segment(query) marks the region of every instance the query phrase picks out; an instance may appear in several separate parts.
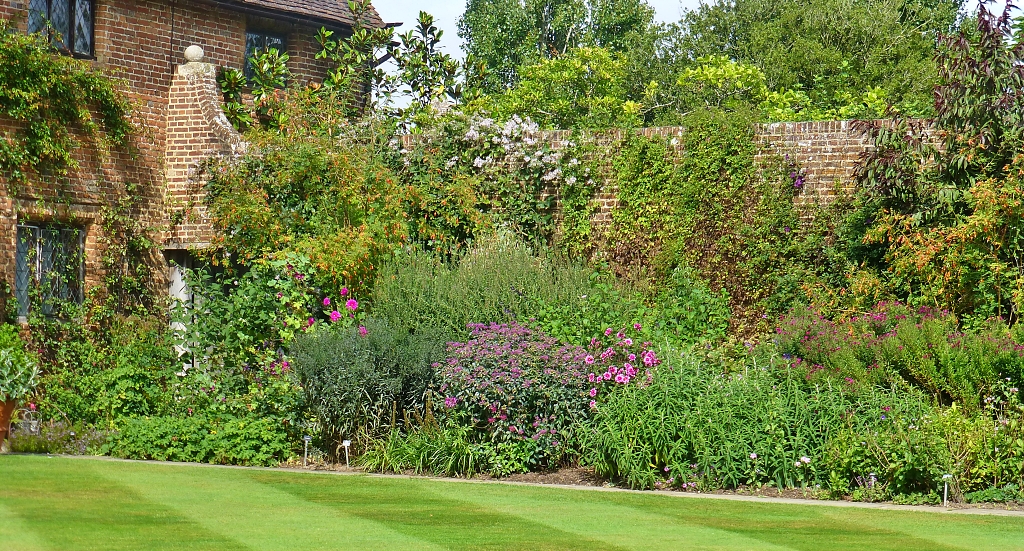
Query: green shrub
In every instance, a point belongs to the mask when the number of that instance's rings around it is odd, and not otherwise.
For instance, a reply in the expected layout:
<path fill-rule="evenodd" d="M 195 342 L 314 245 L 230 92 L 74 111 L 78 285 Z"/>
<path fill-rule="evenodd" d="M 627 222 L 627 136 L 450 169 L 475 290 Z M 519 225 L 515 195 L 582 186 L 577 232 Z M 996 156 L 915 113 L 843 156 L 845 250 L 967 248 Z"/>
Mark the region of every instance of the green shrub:
<path fill-rule="evenodd" d="M 444 358 L 445 336 L 425 327 L 412 333 L 403 328 L 397 329 L 386 321 L 368 318 L 363 327 L 335 328 L 313 332 L 300 336 L 289 350 L 310 410 L 322 428 L 324 443 L 339 447 L 342 439 L 357 440 L 357 449 L 366 439 L 385 435 L 400 422 L 409 420 L 409 415 L 419 415 L 426 407 L 426 392 L 435 377 L 431 364 Z"/>
<path fill-rule="evenodd" d="M 467 333 L 467 324 L 527 320 L 536 315 L 543 305 L 566 304 L 580 307 L 591 288 L 591 272 L 588 268 L 543 255 L 536 255 L 525 245 L 511 237 L 499 235 L 481 240 L 466 254 L 449 263 L 431 254 L 414 250 L 400 253 L 382 267 L 375 285 L 372 302 L 374 315 L 404 330 L 414 331 L 422 327 L 434 327 L 456 340 Z"/>
<path fill-rule="evenodd" d="M 26 346 L 20 338 L 16 327 L 11 325 L 0 325 L 0 402 L 12 400 L 17 401 L 28 395 L 34 390 L 39 373 L 38 364 L 32 355 L 26 350 Z"/>
<path fill-rule="evenodd" d="M 840 386 L 825 384 L 808 387 L 802 377 L 773 362 L 762 363 L 750 360 L 745 371 L 725 375 L 718 366 L 683 352 L 659 369 L 650 385 L 626 388 L 599 404 L 594 421 L 585 429 L 585 458 L 602 475 L 618 479 L 635 488 L 652 488 L 656 483 L 710 489 L 768 483 L 780 488 L 826 483 L 828 474 L 824 464 L 826 445 L 832 435 L 846 425 L 873 426 L 887 403 L 918 418 L 928 408 L 927 401 L 914 392 L 870 392 L 853 395 Z"/>
<path fill-rule="evenodd" d="M 112 435 L 101 451 L 116 457 L 135 459 L 246 465 L 275 465 L 290 457 L 292 445 L 282 419 L 257 416 L 244 417 L 195 415 L 191 416 L 138 417 L 129 419 Z"/>
<path fill-rule="evenodd" d="M 881 303 L 873 310 L 845 320 L 833 321 L 807 309 L 796 309 L 781 320 L 775 338 L 782 353 L 793 358 L 794 364 L 811 381 L 831 380 L 856 385 L 874 385 L 901 386 L 905 381 L 931 394 L 939 404 L 957 403 L 973 411 L 980 410 L 983 396 L 990 395 L 1005 377 L 1018 386 L 1024 381 L 1024 348 L 1015 342 L 1005 325 L 996 321 L 973 329 L 961 330 L 952 315 L 927 308 L 912 308 L 896 303 Z"/>

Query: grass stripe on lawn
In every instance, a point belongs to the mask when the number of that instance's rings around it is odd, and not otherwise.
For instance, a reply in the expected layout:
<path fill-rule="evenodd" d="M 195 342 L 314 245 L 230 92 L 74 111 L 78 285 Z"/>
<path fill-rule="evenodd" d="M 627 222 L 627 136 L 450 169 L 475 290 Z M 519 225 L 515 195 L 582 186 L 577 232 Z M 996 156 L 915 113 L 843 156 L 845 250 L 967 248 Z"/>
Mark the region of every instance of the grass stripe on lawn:
<path fill-rule="evenodd" d="M 623 503 L 619 494 L 514 486 L 441 483 L 434 483 L 430 486 L 440 495 L 457 496 L 481 505 L 492 507 L 506 514 L 514 514 L 532 522 L 542 523 L 553 529 L 576 532 L 580 537 L 595 538 L 612 545 L 631 550 L 664 550 L 687 549 L 717 550 L 754 549 L 769 551 L 789 550 L 788 546 L 770 543 L 750 534 L 741 534 L 714 526 L 707 526 L 704 518 L 685 520 L 666 513 L 678 507 L 692 507 L 693 503 L 661 502 L 665 511 L 652 511 L 634 507 L 631 503 Z"/>
<path fill-rule="evenodd" d="M 9 507 L 0 502 L 0 542 L 2 542 L 2 548 L 14 551 L 44 551 L 48 549 L 44 541 L 36 532 L 29 528 L 28 524 Z"/>
<path fill-rule="evenodd" d="M 144 498 L 122 485 L 95 473 L 96 462 L 42 457 L 0 456 L 0 500 L 8 513 L 12 513 L 20 519 L 20 526 L 28 532 L 0 542 L 0 548 L 13 551 L 29 550 L 45 544 L 45 549 L 62 550 L 222 550 L 229 551 L 246 549 L 235 542 L 207 530 L 167 508 Z"/>
<path fill-rule="evenodd" d="M 353 515 L 386 524 L 403 533 L 454 550 L 625 550 L 633 547 L 619 547 L 588 534 L 555 528 L 504 510 L 499 503 L 491 503 L 484 506 L 461 499 L 457 491 L 440 495 L 432 490 L 440 483 L 423 480 L 393 479 L 372 477 L 319 475 L 296 476 L 282 473 L 257 472 L 252 474 L 253 478 L 309 501 Z M 456 490 L 463 485 L 453 485 Z"/>
<path fill-rule="evenodd" d="M 378 522 L 302 498 L 259 480 L 261 471 L 191 467 L 115 462 L 88 462 L 91 467 L 132 488 L 148 499 L 170 508 L 208 529 L 240 542 L 253 551 L 278 551 L 302 549 L 415 550 L 429 551 L 443 548 L 396 530 L 387 523 Z M 337 482 L 334 478 L 317 481 L 314 477 L 290 475 L 291 483 L 297 485 L 313 482 L 334 486 Z"/>

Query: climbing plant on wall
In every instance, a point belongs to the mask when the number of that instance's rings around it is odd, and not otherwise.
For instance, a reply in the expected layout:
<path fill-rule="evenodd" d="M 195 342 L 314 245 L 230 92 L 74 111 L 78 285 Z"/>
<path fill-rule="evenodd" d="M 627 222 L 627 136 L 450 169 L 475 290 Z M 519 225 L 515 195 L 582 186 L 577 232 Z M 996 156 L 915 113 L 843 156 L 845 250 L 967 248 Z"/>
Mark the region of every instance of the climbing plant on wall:
<path fill-rule="evenodd" d="M 63 174 L 78 165 L 73 152 L 87 140 L 104 147 L 127 145 L 134 128 L 130 115 L 130 106 L 117 81 L 85 61 L 58 54 L 43 35 L 16 33 L 11 21 L 0 21 L 0 117 L 13 122 L 0 131 L 0 170 L 10 183 L 21 181 L 33 174 Z"/>

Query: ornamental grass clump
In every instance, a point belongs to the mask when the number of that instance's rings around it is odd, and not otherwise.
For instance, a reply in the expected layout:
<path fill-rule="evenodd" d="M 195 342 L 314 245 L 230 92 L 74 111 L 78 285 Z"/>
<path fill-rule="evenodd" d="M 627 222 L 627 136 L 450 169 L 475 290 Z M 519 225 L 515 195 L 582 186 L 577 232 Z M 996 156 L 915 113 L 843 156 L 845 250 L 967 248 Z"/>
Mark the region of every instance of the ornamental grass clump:
<path fill-rule="evenodd" d="M 604 398 L 625 387 L 645 385 L 652 379 L 651 369 L 661 362 L 647 343 L 635 343 L 625 331 L 607 330 L 604 338 L 594 338 L 588 348 L 563 344 L 540 331 L 513 322 L 508 324 L 470 324 L 471 339 L 464 343 L 449 343 L 449 359 L 437 364 L 439 384 L 437 388 L 449 416 L 472 428 L 471 439 L 490 445 L 492 472 L 499 475 L 528 470 L 556 467 L 579 453 L 578 429 L 586 423 Z"/>

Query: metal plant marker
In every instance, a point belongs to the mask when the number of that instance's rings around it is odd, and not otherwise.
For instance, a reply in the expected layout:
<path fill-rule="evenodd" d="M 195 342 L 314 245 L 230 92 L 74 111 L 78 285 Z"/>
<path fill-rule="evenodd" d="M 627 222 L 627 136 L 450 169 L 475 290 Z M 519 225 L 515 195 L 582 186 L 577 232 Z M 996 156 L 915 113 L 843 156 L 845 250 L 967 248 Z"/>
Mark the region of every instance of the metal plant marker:
<path fill-rule="evenodd" d="M 308 447 L 312 437 L 306 434 L 303 438 L 304 444 L 304 448 L 303 467 L 307 467 L 308 453 Z"/>
<path fill-rule="evenodd" d="M 948 506 L 948 480 L 952 478 L 952 474 L 944 474 L 943 477 L 944 483 L 943 502 L 943 506 L 946 507 Z"/>

